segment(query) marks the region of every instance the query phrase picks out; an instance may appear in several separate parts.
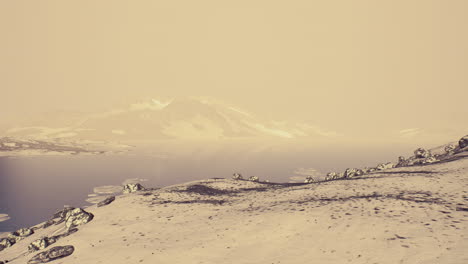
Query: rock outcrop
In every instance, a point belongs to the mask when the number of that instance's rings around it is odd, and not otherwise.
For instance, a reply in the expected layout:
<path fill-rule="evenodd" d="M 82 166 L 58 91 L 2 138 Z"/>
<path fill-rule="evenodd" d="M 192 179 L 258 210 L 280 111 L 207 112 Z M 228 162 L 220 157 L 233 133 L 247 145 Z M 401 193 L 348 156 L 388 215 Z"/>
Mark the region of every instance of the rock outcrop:
<path fill-rule="evenodd" d="M 130 184 L 126 184 L 123 189 L 123 193 L 127 194 L 129 193 L 133 193 L 138 191 L 142 191 L 146 189 L 140 184 L 138 183 L 128 183 Z"/>
<path fill-rule="evenodd" d="M 239 173 L 234 173 L 232 177 L 234 180 L 242 180 L 243 178 L 243 176 Z"/>
<path fill-rule="evenodd" d="M 395 164 L 394 164 L 390 162 L 386 163 L 379 164 L 376 168 L 378 170 L 384 170 L 388 169 L 395 168 Z"/>
<path fill-rule="evenodd" d="M 36 240 L 29 244 L 28 249 L 29 252 L 32 252 L 44 249 L 46 248 L 57 241 L 57 238 L 55 237 L 43 237 L 41 238 Z"/>
<path fill-rule="evenodd" d="M 414 151 L 414 157 L 418 159 L 419 158 L 427 158 L 432 155 L 431 154 L 430 152 L 422 148 L 419 148 Z"/>
<path fill-rule="evenodd" d="M 115 196 L 112 196 L 108 197 L 102 201 L 97 204 L 97 207 L 101 207 L 107 205 L 111 203 L 115 200 Z"/>
<path fill-rule="evenodd" d="M 85 224 L 92 220 L 94 216 L 90 213 L 80 208 L 75 208 L 67 213 L 65 222 L 65 226 L 69 229 L 73 228 L 80 225 Z"/>
<path fill-rule="evenodd" d="M 248 180 L 254 182 L 259 182 L 259 177 L 255 176 L 250 176 Z"/>
<path fill-rule="evenodd" d="M 313 183 L 317 181 L 312 177 L 312 176 L 308 176 L 304 181 L 304 183 Z"/>
<path fill-rule="evenodd" d="M 1 251 L 6 248 L 10 247 L 16 243 L 16 240 L 15 239 L 7 238 L 9 237 L 0 239 L 0 251 Z"/>
<path fill-rule="evenodd" d="M 462 149 L 468 147 L 468 135 L 467 135 L 463 137 L 459 140 L 458 145 L 459 143 L 459 148 Z"/>
<path fill-rule="evenodd" d="M 49 250 L 40 253 L 36 255 L 28 261 L 28 264 L 33 264 L 46 263 L 51 261 L 69 256 L 74 252 L 74 247 L 71 245 L 67 245 L 65 246 L 60 246 L 54 247 Z"/>

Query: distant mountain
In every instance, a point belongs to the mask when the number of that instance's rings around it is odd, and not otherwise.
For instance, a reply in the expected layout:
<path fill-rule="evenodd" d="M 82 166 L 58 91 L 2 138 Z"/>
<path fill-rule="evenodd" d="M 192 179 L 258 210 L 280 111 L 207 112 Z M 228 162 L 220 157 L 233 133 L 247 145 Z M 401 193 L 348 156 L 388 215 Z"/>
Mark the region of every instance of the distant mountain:
<path fill-rule="evenodd" d="M 269 121 L 261 119 L 236 107 L 225 104 L 211 98 L 186 97 L 165 101 L 153 99 L 132 104 L 126 107 L 115 109 L 103 113 L 91 114 L 79 116 L 75 113 L 68 120 L 62 113 L 59 118 L 49 117 L 57 121 L 52 125 L 39 125 L 45 123 L 32 122 L 28 125 L 11 128 L 5 131 L 5 136 L 23 137 L 33 139 L 55 139 L 59 138 L 75 140 L 110 141 L 144 141 L 174 139 L 189 139 L 216 140 L 238 138 L 293 138 L 306 137 L 313 138 L 334 137 L 339 136 L 337 133 L 323 130 L 319 127 L 307 124 L 293 124 L 286 122 Z"/>

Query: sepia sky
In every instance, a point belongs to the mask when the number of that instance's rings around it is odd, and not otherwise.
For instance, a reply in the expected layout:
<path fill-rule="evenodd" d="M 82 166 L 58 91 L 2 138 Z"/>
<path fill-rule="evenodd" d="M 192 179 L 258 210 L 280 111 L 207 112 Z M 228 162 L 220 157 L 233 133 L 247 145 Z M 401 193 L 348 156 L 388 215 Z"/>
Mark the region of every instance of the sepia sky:
<path fill-rule="evenodd" d="M 151 97 L 211 96 L 269 118 L 281 120 L 302 120 L 347 134 L 364 134 L 371 138 L 387 131 L 412 135 L 424 130 L 431 133 L 462 134 L 468 131 L 468 16 L 468 1 L 463 0 L 327 1 L 278 1 L 270 0 L 204 1 L 177 0 L 167 1 L 126 1 L 116 0 L 44 1 L 0 0 L 0 121 L 7 121 L 22 116 L 59 109 L 90 111 L 100 111 L 116 105 Z"/>

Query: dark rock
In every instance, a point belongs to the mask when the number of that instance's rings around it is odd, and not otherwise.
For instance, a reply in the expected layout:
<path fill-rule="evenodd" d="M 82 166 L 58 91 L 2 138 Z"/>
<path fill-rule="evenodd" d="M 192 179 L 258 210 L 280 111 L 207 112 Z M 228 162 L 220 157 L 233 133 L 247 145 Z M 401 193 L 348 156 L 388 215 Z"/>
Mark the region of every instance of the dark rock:
<path fill-rule="evenodd" d="M 98 203 L 97 206 L 97 207 L 101 207 L 107 205 L 111 203 L 115 200 L 115 196 L 111 196 L 109 197 L 108 197 L 104 200 Z"/>
<path fill-rule="evenodd" d="M 54 223 L 57 225 L 65 221 L 68 213 L 69 212 L 75 209 L 74 207 L 66 207 L 63 209 L 58 211 L 54 214 L 52 219 L 59 219 Z"/>
<path fill-rule="evenodd" d="M 13 239 L 16 241 L 22 240 L 23 239 L 33 234 L 35 234 L 34 233 L 33 229 L 29 228 L 22 228 L 18 230 L 13 232 L 8 235 L 8 238 Z"/>
<path fill-rule="evenodd" d="M 243 178 L 243 176 L 239 173 L 234 173 L 232 178 L 235 180 L 242 180 Z"/>
<path fill-rule="evenodd" d="M 0 251 L 2 251 L 4 249 L 12 246 L 16 243 L 16 239 L 8 238 L 3 238 L 1 239 L 0 240 Z"/>
<path fill-rule="evenodd" d="M 38 239 L 29 244 L 28 248 L 29 252 L 32 252 L 44 249 L 46 248 L 57 241 L 57 237 L 45 237 Z"/>
<path fill-rule="evenodd" d="M 259 182 L 259 177 L 255 176 L 250 176 L 248 180 L 254 182 Z"/>
<path fill-rule="evenodd" d="M 32 264 L 45 263 L 58 259 L 66 257 L 70 255 L 74 252 L 74 247 L 70 245 L 66 245 L 68 246 L 60 246 L 54 247 L 49 250 L 43 252 L 36 255 L 28 261 L 28 264 Z"/>
<path fill-rule="evenodd" d="M 131 193 L 144 190 L 146 189 L 140 184 L 138 183 L 129 183 L 131 184 L 126 184 L 123 189 L 123 193 Z"/>
<path fill-rule="evenodd" d="M 44 229 L 55 224 L 55 221 L 51 219 L 51 220 L 46 221 L 42 226 L 43 229 L 44 227 Z"/>
<path fill-rule="evenodd" d="M 462 149 L 466 147 L 468 147 L 468 135 L 467 135 L 463 137 L 459 140 L 458 145 L 459 143 L 459 148 Z"/>
<path fill-rule="evenodd" d="M 94 217 L 94 215 L 80 208 L 76 208 L 68 212 L 65 218 L 65 225 L 70 231 L 70 229 L 80 225 L 85 224 L 92 220 Z"/>
<path fill-rule="evenodd" d="M 343 177 L 346 178 L 350 178 L 356 176 L 357 169 L 351 168 L 347 168 L 344 173 Z"/>
<path fill-rule="evenodd" d="M 414 151 L 414 157 L 417 158 L 422 158 L 424 159 L 429 157 L 430 156 L 431 156 L 430 152 L 422 148 L 419 148 Z"/>

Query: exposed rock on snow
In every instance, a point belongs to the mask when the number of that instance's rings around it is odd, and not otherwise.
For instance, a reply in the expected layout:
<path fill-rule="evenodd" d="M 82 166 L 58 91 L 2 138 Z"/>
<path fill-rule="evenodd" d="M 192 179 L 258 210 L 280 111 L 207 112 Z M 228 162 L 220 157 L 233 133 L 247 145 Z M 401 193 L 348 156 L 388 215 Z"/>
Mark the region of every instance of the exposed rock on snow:
<path fill-rule="evenodd" d="M 422 148 L 419 148 L 414 151 L 414 157 L 417 158 L 427 158 L 431 155 L 430 152 Z"/>
<path fill-rule="evenodd" d="M 242 180 L 243 178 L 243 176 L 239 173 L 234 173 L 232 177 L 234 180 Z"/>
<path fill-rule="evenodd" d="M 130 184 L 126 184 L 123 189 L 123 193 L 125 193 L 126 194 L 145 190 L 145 189 L 141 184 L 137 183 L 128 183 Z"/>
<path fill-rule="evenodd" d="M 115 196 L 112 196 L 108 197 L 102 201 L 97 204 L 97 207 L 101 207 L 107 205 L 111 203 L 115 200 Z"/>
<path fill-rule="evenodd" d="M 383 163 L 378 165 L 376 169 L 379 170 L 383 170 L 390 169 L 395 167 L 395 164 L 394 164 L 390 162 L 386 163 Z"/>
<path fill-rule="evenodd" d="M 259 182 L 259 177 L 255 176 L 250 176 L 248 180 L 254 182 Z"/>
<path fill-rule="evenodd" d="M 74 252 L 74 247 L 70 245 L 66 245 L 68 246 L 59 246 L 52 248 L 51 249 L 40 253 L 36 255 L 28 261 L 28 264 L 34 264 L 45 263 L 58 259 L 66 257 L 70 255 Z"/>
<path fill-rule="evenodd" d="M 76 208 L 68 212 L 66 216 L 65 225 L 68 229 L 84 224 L 85 224 L 92 220 L 94 216 L 90 213 L 80 208 Z"/>
<path fill-rule="evenodd" d="M 468 135 L 467 135 L 463 137 L 459 140 L 458 145 L 459 143 L 459 148 L 462 149 L 466 147 L 468 147 Z"/>
<path fill-rule="evenodd" d="M 31 243 L 28 247 L 29 252 L 32 252 L 44 249 L 46 248 L 57 241 L 57 238 L 53 237 L 43 237 L 41 238 L 36 240 L 32 242 Z"/>

